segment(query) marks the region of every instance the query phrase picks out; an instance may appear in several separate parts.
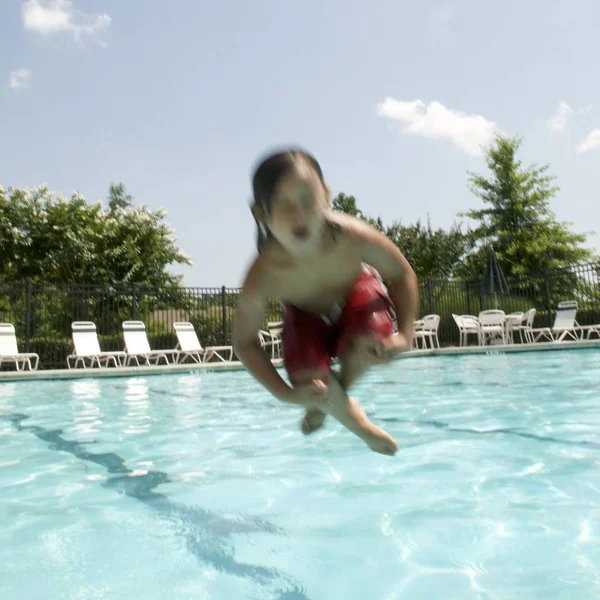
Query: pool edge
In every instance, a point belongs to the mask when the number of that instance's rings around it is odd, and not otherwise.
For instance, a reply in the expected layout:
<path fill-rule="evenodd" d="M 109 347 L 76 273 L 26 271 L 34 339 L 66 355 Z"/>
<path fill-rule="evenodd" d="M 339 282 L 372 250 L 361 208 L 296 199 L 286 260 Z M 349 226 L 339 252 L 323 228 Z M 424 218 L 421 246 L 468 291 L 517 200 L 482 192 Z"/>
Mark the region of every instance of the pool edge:
<path fill-rule="evenodd" d="M 165 374 L 226 371 L 237 371 L 245 369 L 242 363 L 237 361 L 226 362 L 195 364 L 178 364 L 147 366 L 123 367 L 116 368 L 112 367 L 106 368 L 53 369 L 33 371 L 12 371 L 0 372 L 0 383 L 6 381 L 41 380 L 48 379 L 52 380 L 92 378 L 106 378 L 144 376 L 149 376 Z M 281 360 L 272 361 L 276 367 L 281 366 Z"/>
<path fill-rule="evenodd" d="M 111 368 L 63 369 L 28 371 L 10 371 L 0 372 L 0 383 L 15 381 L 79 379 L 88 378 L 114 378 L 200 372 L 239 371 L 245 369 L 244 365 L 238 361 L 216 363 L 188 364 Z M 553 342 L 530 344 L 486 346 L 452 347 L 436 349 L 415 350 L 398 355 L 397 360 L 433 356 L 482 355 L 491 355 L 545 351 L 563 351 L 600 348 L 600 339 L 564 342 Z M 282 367 L 282 359 L 277 359 L 272 361 L 276 368 Z"/>

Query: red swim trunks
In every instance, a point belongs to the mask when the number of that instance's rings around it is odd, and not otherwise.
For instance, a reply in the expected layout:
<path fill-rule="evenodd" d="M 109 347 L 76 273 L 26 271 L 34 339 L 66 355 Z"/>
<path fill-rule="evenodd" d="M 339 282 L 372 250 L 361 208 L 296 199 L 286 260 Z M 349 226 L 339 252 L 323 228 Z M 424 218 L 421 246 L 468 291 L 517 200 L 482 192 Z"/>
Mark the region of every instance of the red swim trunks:
<path fill-rule="evenodd" d="M 392 335 L 393 331 L 392 303 L 375 269 L 365 268 L 355 283 L 349 296 L 341 308 L 341 312 L 336 319 L 305 313 L 290 303 L 285 305 L 282 339 L 284 364 L 289 375 L 304 372 L 329 374 L 331 360 L 342 355 L 352 340 L 358 337 L 370 337 L 382 340 Z"/>

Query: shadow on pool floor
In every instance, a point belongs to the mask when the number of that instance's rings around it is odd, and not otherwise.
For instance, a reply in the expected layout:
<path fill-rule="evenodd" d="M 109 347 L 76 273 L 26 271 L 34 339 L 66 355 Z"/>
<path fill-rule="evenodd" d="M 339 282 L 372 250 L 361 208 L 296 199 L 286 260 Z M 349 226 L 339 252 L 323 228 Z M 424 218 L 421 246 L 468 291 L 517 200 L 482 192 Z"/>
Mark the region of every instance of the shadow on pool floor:
<path fill-rule="evenodd" d="M 421 420 L 401 419 L 394 417 L 380 417 L 377 421 L 392 423 L 399 423 L 432 427 L 449 431 L 456 433 L 461 433 L 484 436 L 491 436 L 501 434 L 505 434 L 542 442 L 546 442 L 572 446 L 600 449 L 600 443 L 586 440 L 578 441 L 566 440 L 549 436 L 542 436 L 535 434 L 522 431 L 516 428 L 498 428 L 486 430 L 479 430 L 467 428 L 455 427 L 445 422 L 434 420 Z"/>
<path fill-rule="evenodd" d="M 310 600 L 303 587 L 289 576 L 269 567 L 240 563 L 235 560 L 232 534 L 265 531 L 272 534 L 284 534 L 283 530 L 265 521 L 257 519 L 247 522 L 228 519 L 199 507 L 190 507 L 173 502 L 164 494 L 154 491 L 160 485 L 172 481 L 166 473 L 159 471 L 149 471 L 145 474 L 131 477 L 133 471 L 126 466 L 124 458 L 114 453 L 92 453 L 85 447 L 96 442 L 83 443 L 68 441 L 62 437 L 62 430 L 48 430 L 41 427 L 24 425 L 29 416 L 17 413 L 0 414 L 2 419 L 11 423 L 19 432 L 28 432 L 46 443 L 50 450 L 69 453 L 81 460 L 91 462 L 103 467 L 113 476 L 103 482 L 103 486 L 147 504 L 164 518 L 176 523 L 180 528 L 191 553 L 204 563 L 211 565 L 218 571 L 250 580 L 260 585 L 271 594 L 277 594 L 277 600 Z"/>

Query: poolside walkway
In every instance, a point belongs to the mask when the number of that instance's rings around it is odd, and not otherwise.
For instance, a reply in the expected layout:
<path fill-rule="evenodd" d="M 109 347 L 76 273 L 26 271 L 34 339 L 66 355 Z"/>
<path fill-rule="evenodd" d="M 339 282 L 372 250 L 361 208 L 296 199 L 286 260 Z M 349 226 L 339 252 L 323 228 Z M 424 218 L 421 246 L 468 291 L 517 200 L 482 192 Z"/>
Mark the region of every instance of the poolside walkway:
<path fill-rule="evenodd" d="M 210 372 L 243 370 L 244 366 L 238 361 L 227 362 L 196 364 L 179 364 L 151 366 L 108 368 L 66 369 L 28 371 L 0 371 L 0 383 L 13 381 L 48 380 L 118 377 L 148 376 L 164 374 L 189 373 L 200 371 Z M 499 345 L 491 346 L 446 347 L 434 350 L 414 350 L 400 355 L 397 360 L 431 356 L 466 355 L 483 355 L 546 351 L 565 351 L 596 348 L 600 348 L 600 339 L 557 343 L 552 342 L 529 344 Z M 276 368 L 282 367 L 282 359 L 275 359 L 273 363 Z"/>

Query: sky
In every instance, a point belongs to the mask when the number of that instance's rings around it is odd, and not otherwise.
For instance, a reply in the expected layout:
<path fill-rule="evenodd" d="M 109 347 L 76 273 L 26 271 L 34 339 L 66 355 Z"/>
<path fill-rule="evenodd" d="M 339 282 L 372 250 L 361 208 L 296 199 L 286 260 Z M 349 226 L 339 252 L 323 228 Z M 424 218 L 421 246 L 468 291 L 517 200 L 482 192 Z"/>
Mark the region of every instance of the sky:
<path fill-rule="evenodd" d="M 457 213 L 482 205 L 467 188 L 468 172 L 486 173 L 482 150 L 497 132 L 524 137 L 520 157 L 524 165 L 549 163 L 561 189 L 551 206 L 559 220 L 571 222 L 574 232 L 591 232 L 588 245 L 600 252 L 600 210 L 597 181 L 600 158 L 600 78 L 598 74 L 600 3 L 596 0 L 568 0 L 408 2 L 396 0 L 272 0 L 238 1 L 2 0 L 0 12 L 0 185 L 31 188 L 44 184 L 58 194 L 70 195 L 77 189 L 89 202 L 106 198 L 110 183 L 122 181 L 136 202 L 166 209 L 181 248 L 192 257 L 193 266 L 175 269 L 189 286 L 239 286 L 254 254 L 255 230 L 249 209 L 251 171 L 258 158 L 274 146 L 302 145 L 317 157 L 332 191 L 355 195 L 360 208 L 371 215 L 407 223 L 430 218 L 433 227 L 447 227 L 457 220 Z"/>

